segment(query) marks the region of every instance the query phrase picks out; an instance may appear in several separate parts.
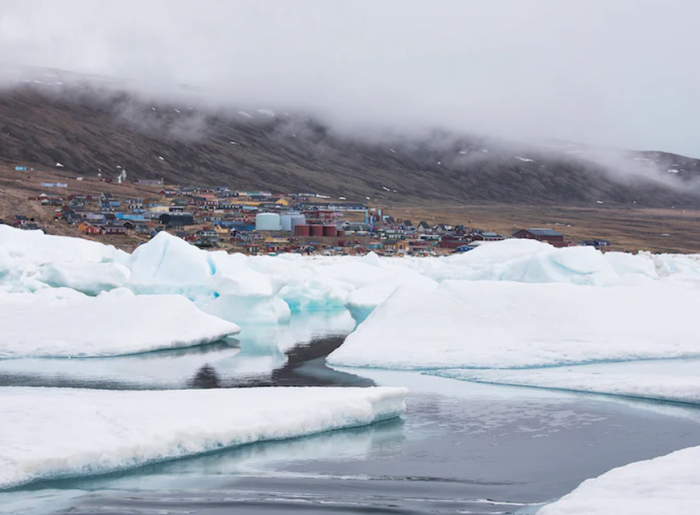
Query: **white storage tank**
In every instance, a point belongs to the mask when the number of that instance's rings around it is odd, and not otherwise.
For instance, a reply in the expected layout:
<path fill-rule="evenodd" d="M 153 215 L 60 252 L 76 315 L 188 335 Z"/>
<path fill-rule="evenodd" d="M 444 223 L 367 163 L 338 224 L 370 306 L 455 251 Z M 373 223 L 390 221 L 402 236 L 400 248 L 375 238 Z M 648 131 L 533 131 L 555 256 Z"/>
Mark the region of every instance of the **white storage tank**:
<path fill-rule="evenodd" d="M 281 219 L 279 214 L 273 213 L 260 213 L 256 215 L 256 222 L 255 227 L 257 231 L 281 231 Z"/>
<path fill-rule="evenodd" d="M 295 227 L 298 225 L 306 225 L 306 219 L 304 215 L 300 214 L 283 214 L 281 217 L 281 231 L 293 232 Z"/>

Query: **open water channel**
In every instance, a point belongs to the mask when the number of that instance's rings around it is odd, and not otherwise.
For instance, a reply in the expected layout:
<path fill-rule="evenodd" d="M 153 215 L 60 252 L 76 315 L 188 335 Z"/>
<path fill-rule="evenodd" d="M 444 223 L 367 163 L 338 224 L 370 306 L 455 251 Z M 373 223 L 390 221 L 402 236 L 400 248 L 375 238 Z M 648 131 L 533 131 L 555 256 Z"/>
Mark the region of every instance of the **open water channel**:
<path fill-rule="evenodd" d="M 346 312 L 293 319 L 288 326 L 277 328 L 245 328 L 239 339 L 205 347 L 108 359 L 16 360 L 0 361 L 0 385 L 127 389 L 198 388 L 305 385 L 328 386 L 407 386 L 411 391 L 405 417 L 364 428 L 332 432 L 305 438 L 255 444 L 104 476 L 41 483 L 0 494 L 0 513 L 14 514 L 254 514 L 293 513 L 534 514 L 541 504 L 570 492 L 582 481 L 624 464 L 661 455 L 686 447 L 700 445 L 700 410 L 690 406 L 591 395 L 476 384 L 408 372 L 355 369 L 336 370 L 326 367 L 324 357 L 339 345 L 355 323 Z"/>

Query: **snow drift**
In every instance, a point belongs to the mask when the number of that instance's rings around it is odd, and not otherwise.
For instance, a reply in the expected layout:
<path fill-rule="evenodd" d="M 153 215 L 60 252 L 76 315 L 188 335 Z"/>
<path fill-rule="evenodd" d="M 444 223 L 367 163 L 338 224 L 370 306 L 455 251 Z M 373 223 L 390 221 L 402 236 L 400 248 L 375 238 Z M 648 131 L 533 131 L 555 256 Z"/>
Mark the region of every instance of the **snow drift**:
<path fill-rule="evenodd" d="M 700 446 L 675 452 L 662 457 L 630 464 L 610 471 L 597 478 L 585 481 L 578 488 L 555 503 L 545 506 L 539 510 L 538 515 L 644 515 L 700 513 L 700 475 L 697 470 L 700 459 Z"/>
<path fill-rule="evenodd" d="M 405 409 L 406 390 L 402 388 L 284 388 L 131 392 L 28 388 L 0 388 L 0 484 L 0 490 L 40 480 L 98 474 L 260 441 L 291 438 L 337 429 L 360 426 L 401 415 Z"/>
<path fill-rule="evenodd" d="M 700 356 L 700 337 L 691 321 L 700 302 L 700 290 L 683 288 L 637 288 L 617 286 L 604 288 L 566 284 L 534 284 L 476 281 L 445 281 L 439 286 L 400 288 L 368 317 L 327 360 L 333 365 L 409 369 L 452 368 L 513 368 L 649 358 Z"/>
<path fill-rule="evenodd" d="M 112 293 L 93 298 L 87 297 L 62 300 L 38 294 L 0 294 L 0 358 L 39 357 L 90 357 L 119 355 L 192 346 L 214 342 L 239 331 L 239 326 L 199 311 L 192 302 L 181 296 L 166 295 L 156 296 L 148 295 L 134 296 L 131 292 L 116 291 Z"/>

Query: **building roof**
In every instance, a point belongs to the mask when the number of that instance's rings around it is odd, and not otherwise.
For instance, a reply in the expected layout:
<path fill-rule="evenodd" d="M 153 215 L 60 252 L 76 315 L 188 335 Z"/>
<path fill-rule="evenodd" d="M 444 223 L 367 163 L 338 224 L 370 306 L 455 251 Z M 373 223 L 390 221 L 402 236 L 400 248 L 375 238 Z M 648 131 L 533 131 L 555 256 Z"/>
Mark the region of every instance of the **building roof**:
<path fill-rule="evenodd" d="M 525 230 L 533 235 L 540 236 L 564 236 L 560 233 L 552 229 L 544 228 L 530 228 Z"/>

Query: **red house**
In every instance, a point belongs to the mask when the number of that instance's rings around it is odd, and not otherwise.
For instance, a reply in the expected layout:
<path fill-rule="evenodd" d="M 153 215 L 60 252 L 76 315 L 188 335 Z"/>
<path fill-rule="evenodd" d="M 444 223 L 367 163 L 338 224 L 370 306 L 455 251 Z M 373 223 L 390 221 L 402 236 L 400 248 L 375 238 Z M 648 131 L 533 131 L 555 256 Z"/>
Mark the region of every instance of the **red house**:
<path fill-rule="evenodd" d="M 101 228 L 95 226 L 87 222 L 83 222 L 79 225 L 78 229 L 86 234 L 101 234 Z"/>

